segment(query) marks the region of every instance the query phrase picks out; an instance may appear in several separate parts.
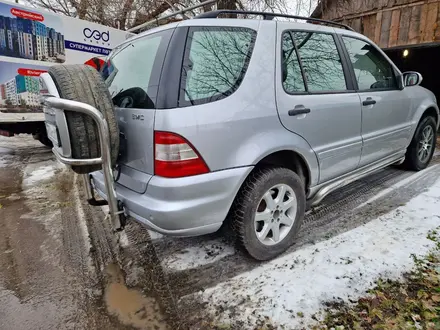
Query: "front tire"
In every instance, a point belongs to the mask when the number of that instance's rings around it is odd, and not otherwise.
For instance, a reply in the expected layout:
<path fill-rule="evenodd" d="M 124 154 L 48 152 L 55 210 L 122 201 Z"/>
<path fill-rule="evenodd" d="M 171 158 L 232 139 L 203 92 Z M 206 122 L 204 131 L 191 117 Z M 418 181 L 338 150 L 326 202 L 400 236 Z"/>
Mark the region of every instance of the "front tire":
<path fill-rule="evenodd" d="M 287 250 L 293 243 L 302 223 L 305 213 L 306 201 L 304 185 L 296 173 L 286 168 L 265 168 L 255 170 L 244 183 L 234 203 L 232 210 L 232 224 L 241 246 L 254 258 L 261 261 L 272 259 Z"/>
<path fill-rule="evenodd" d="M 436 122 L 434 118 L 429 116 L 422 119 L 417 128 L 411 143 L 407 151 L 405 160 L 404 167 L 409 170 L 418 171 L 425 169 L 429 164 L 432 159 L 433 155 L 435 151 L 437 136 L 436 128 Z"/>

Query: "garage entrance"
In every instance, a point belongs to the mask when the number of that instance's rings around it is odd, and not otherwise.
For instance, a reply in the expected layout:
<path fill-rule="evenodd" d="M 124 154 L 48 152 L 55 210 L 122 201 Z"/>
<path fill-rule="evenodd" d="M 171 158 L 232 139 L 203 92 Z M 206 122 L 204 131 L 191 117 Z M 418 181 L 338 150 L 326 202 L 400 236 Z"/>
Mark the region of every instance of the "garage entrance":
<path fill-rule="evenodd" d="M 385 52 L 398 67 L 402 72 L 409 71 L 416 71 L 422 74 L 423 78 L 422 86 L 432 91 L 436 96 L 438 101 L 440 98 L 440 84 L 439 80 L 440 76 L 440 45 L 436 44 L 431 46 L 416 47 L 393 49 L 385 50 Z"/>

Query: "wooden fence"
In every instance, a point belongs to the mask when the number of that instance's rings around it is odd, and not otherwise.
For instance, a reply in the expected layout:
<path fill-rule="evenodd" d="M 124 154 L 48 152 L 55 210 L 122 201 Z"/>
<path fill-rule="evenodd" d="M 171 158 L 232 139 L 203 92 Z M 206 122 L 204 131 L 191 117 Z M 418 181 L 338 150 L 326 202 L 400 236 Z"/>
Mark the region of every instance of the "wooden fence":
<path fill-rule="evenodd" d="M 402 47 L 410 45 L 425 44 L 440 42 L 440 0 L 392 0 L 388 1 L 380 0 L 329 0 L 324 2 L 320 10 L 315 11 L 313 16 L 336 21 L 344 23 L 352 27 L 357 31 L 367 36 L 383 48 Z"/>

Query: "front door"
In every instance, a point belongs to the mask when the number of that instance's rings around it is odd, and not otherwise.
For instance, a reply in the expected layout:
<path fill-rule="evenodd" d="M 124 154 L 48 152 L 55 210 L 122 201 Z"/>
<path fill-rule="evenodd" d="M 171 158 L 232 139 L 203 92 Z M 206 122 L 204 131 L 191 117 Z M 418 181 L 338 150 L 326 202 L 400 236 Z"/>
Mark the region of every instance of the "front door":
<path fill-rule="evenodd" d="M 315 27 L 310 32 L 298 31 L 286 31 L 288 25 L 284 26 L 280 21 L 277 26 L 283 33 L 279 35 L 282 54 L 278 57 L 280 60 L 277 81 L 277 104 L 280 119 L 284 127 L 305 139 L 317 155 L 320 168 L 320 183 L 327 181 L 356 169 L 359 164 L 362 144 L 361 133 L 361 109 L 359 97 L 352 87 L 346 63 L 342 63 L 339 49 L 334 35 L 326 32 L 319 32 L 320 27 Z"/>
<path fill-rule="evenodd" d="M 343 36 L 342 40 L 347 50 L 355 74 L 357 86 L 362 107 L 362 131 L 363 145 L 361 161 L 361 166 L 377 161 L 399 152 L 404 153 L 410 137 L 411 126 L 410 117 L 411 101 L 404 90 L 399 90 L 393 66 L 388 60 L 376 47 L 364 40 Z"/>

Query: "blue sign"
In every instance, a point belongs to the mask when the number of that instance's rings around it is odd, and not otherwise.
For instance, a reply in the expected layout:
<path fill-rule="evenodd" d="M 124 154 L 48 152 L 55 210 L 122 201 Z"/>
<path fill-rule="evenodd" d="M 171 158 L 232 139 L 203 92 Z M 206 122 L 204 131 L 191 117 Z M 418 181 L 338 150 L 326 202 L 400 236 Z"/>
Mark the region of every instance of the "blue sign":
<path fill-rule="evenodd" d="M 92 45 L 88 44 L 80 43 L 66 40 L 65 43 L 65 48 L 78 51 L 93 53 L 103 55 L 109 55 L 111 51 L 111 49 L 106 48 Z"/>

